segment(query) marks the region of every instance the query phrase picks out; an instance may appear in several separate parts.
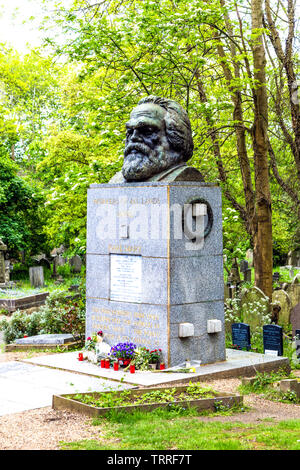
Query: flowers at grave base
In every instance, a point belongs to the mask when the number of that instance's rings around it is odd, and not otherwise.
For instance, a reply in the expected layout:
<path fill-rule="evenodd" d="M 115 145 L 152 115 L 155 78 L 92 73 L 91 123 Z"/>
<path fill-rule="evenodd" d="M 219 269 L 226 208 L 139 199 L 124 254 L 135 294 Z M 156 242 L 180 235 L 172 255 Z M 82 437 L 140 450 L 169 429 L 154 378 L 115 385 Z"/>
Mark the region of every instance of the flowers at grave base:
<path fill-rule="evenodd" d="M 232 344 L 231 347 L 233 349 L 241 350 L 241 347 L 235 344 Z"/>
<path fill-rule="evenodd" d="M 154 364 L 160 362 L 161 362 L 162 356 L 162 350 L 160 349 L 154 349 L 149 351 L 150 359 L 149 363 Z"/>
<path fill-rule="evenodd" d="M 125 342 L 123 343 L 119 343 L 114 346 L 111 347 L 110 354 L 112 358 L 115 358 L 125 360 L 130 360 L 134 357 L 136 346 L 136 345 L 130 342 Z"/>
<path fill-rule="evenodd" d="M 101 343 L 103 340 L 103 331 L 101 330 L 99 330 L 96 335 L 96 341 L 97 343 Z"/>
<path fill-rule="evenodd" d="M 149 349 L 146 349 L 146 347 L 140 347 L 134 350 L 134 356 L 131 362 L 135 365 L 136 369 L 141 370 L 149 370 L 150 368 L 150 353 Z"/>
<path fill-rule="evenodd" d="M 97 343 L 96 335 L 92 335 L 91 337 L 87 337 L 87 340 L 86 338 L 84 349 L 88 351 L 95 351 L 96 341 Z"/>

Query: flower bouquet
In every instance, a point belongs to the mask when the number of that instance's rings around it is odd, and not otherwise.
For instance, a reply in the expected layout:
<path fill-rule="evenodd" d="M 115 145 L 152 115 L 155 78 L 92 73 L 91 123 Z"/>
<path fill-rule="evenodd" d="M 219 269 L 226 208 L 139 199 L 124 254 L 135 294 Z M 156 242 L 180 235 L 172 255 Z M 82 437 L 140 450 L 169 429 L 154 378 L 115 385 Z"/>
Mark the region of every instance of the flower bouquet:
<path fill-rule="evenodd" d="M 150 357 L 149 359 L 149 363 L 156 366 L 160 361 L 161 363 L 162 355 L 162 350 L 160 349 L 155 349 L 150 351 L 149 352 Z"/>
<path fill-rule="evenodd" d="M 133 358 L 135 353 L 136 345 L 132 343 L 128 342 L 124 342 L 126 343 L 119 343 L 114 346 L 112 346 L 110 352 L 110 356 L 113 358 L 117 358 L 120 363 L 120 365 L 127 366 Z"/>

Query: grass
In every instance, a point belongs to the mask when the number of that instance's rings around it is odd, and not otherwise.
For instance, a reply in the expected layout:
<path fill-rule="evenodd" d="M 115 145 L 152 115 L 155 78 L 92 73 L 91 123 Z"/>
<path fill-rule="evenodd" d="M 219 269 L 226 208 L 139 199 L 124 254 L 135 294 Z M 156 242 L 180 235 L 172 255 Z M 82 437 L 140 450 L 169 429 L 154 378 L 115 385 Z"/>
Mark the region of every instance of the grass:
<path fill-rule="evenodd" d="M 274 384 L 278 383 L 280 380 L 288 378 L 291 379 L 295 378 L 292 373 L 288 376 L 282 371 L 278 371 L 276 372 L 267 373 L 265 372 L 261 373 L 257 372 L 254 382 L 250 384 L 245 385 L 245 384 L 239 386 L 238 389 L 241 394 L 245 394 L 254 393 L 262 396 L 266 399 L 277 402 L 280 402 L 292 404 L 300 404 L 300 399 L 294 391 L 289 391 L 283 392 L 278 389 L 274 388 Z"/>
<path fill-rule="evenodd" d="M 85 440 L 69 443 L 65 442 L 60 443 L 61 449 L 66 450 L 177 450 L 300 450 L 300 420 L 288 420 L 277 423 L 265 421 L 259 424 L 247 424 L 236 422 L 218 422 L 201 420 L 192 409 L 186 410 L 175 409 L 170 411 L 162 410 L 156 410 L 150 413 L 137 412 L 131 413 L 113 413 L 105 418 L 94 420 L 94 425 L 104 427 L 104 436 L 98 440 Z"/>

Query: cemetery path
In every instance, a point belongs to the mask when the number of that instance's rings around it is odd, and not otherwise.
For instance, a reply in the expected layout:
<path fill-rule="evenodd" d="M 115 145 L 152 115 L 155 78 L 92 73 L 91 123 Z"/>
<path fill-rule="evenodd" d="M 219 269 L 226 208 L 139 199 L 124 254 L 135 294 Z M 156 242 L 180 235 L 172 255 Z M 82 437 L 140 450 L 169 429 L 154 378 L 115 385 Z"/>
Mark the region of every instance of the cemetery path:
<path fill-rule="evenodd" d="M 229 416 L 202 417 L 198 418 L 204 421 L 209 421 L 214 420 L 216 421 L 227 422 L 256 423 L 257 424 L 261 421 L 281 421 L 291 419 L 300 419 L 300 405 L 282 403 L 264 399 L 257 395 L 253 394 L 244 396 L 244 405 L 251 408 L 247 411 Z M 209 383 L 214 389 L 230 393 L 238 393 L 237 389 L 241 383 L 240 379 L 226 379 L 211 381 Z M 296 371 L 293 371 L 294 375 L 300 377 L 300 370 Z"/>

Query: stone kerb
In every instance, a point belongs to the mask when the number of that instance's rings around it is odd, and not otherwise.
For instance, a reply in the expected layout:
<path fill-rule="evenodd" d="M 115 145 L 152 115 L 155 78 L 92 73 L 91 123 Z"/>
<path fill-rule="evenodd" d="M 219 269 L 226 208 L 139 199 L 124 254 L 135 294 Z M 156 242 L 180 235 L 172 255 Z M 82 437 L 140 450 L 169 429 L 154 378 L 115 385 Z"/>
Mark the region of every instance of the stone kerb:
<path fill-rule="evenodd" d="M 272 299 L 272 304 L 275 305 L 275 304 L 280 306 L 281 308 L 278 319 L 278 324 L 284 327 L 288 326 L 290 322 L 290 316 L 292 307 L 292 303 L 289 295 L 285 290 L 279 289 L 281 290 L 276 290 L 273 292 Z"/>
<path fill-rule="evenodd" d="M 259 288 L 254 286 L 249 289 L 244 289 L 241 293 L 241 299 L 240 303 L 241 307 L 241 321 L 249 325 L 252 331 L 259 327 L 262 327 L 266 322 L 266 317 L 269 313 L 269 299 Z"/>

